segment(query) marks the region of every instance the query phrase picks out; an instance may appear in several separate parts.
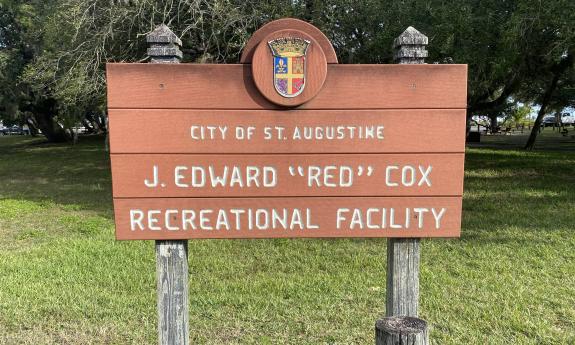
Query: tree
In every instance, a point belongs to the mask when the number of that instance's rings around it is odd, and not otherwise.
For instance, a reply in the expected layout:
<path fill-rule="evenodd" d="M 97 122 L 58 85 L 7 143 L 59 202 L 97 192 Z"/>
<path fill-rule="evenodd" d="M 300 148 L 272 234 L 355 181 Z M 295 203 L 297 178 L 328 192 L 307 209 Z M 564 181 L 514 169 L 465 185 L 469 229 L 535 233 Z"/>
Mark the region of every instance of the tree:
<path fill-rule="evenodd" d="M 514 124 L 518 124 L 524 121 L 527 117 L 532 111 L 532 110 L 531 106 L 527 105 L 515 105 L 507 115 L 505 119 L 505 122 L 511 122 Z"/>
<path fill-rule="evenodd" d="M 145 59 L 145 34 L 161 23 L 166 23 L 182 38 L 185 61 L 208 62 L 237 62 L 243 46 L 253 32 L 264 23 L 280 17 L 291 16 L 305 19 L 322 29 L 333 43 L 341 63 L 392 63 L 392 42 L 407 26 L 412 25 L 430 37 L 429 63 L 467 63 L 469 68 L 468 118 L 474 115 L 489 116 L 495 124 L 498 116 L 505 115 L 516 101 L 540 104 L 562 57 L 573 45 L 574 2 L 570 0 L 554 0 L 543 3 L 533 0 L 464 0 L 455 4 L 441 0 L 388 2 L 372 0 L 304 0 L 271 2 L 231 0 L 200 0 L 191 2 L 179 0 L 32 0 L 25 3 L 15 0 L 1 0 L 0 72 L 10 86 L 0 89 L 3 104 L 23 119 L 28 116 L 49 131 L 66 134 L 66 128 L 78 122 L 92 121 L 88 118 L 105 110 L 105 62 L 136 62 Z M 567 67 L 559 76 L 545 110 L 574 102 L 567 89 L 572 86 L 572 67 Z M 7 54 L 16 54 L 17 58 L 1 58 Z"/>
<path fill-rule="evenodd" d="M 557 111 L 575 102 L 575 94 L 566 91 L 575 83 L 574 57 L 575 51 L 575 33 L 572 26 L 575 21 L 575 2 L 563 0 L 550 1 L 543 6 L 540 2 L 532 0 L 523 0 L 520 4 L 510 24 L 510 34 L 518 39 L 513 42 L 512 47 L 523 53 L 522 65 L 524 70 L 521 78 L 523 82 L 520 88 L 515 92 L 515 96 L 518 100 L 536 103 L 540 106 L 532 131 L 525 146 L 527 150 L 532 150 L 543 119 L 550 109 Z"/>
<path fill-rule="evenodd" d="M 36 133 L 36 127 L 40 128 L 45 136 L 51 141 L 63 141 L 66 137 L 64 130 L 56 120 L 58 115 L 58 101 L 50 92 L 52 86 L 45 84 L 34 84 L 25 80 L 27 69 L 43 52 L 43 40 L 40 28 L 44 26 L 43 19 L 53 13 L 53 6 L 55 2 L 34 0 L 23 3 L 19 1 L 4 0 L 0 5 L 0 62 L 0 76 L 1 80 L 0 95 L 1 106 L 4 111 L 3 116 L 21 123 L 27 123 L 32 129 L 32 133 Z"/>
<path fill-rule="evenodd" d="M 535 88 L 539 87 L 543 92 L 540 97 L 538 97 L 540 108 L 532 130 L 524 149 L 531 150 L 534 148 L 535 142 L 544 117 L 548 113 L 549 109 L 561 109 L 569 104 L 572 104 L 574 96 L 568 97 L 566 101 L 560 97 L 556 97 L 555 94 L 560 86 L 561 84 L 568 83 L 572 85 L 575 78 L 573 78 L 573 64 L 574 58 L 571 52 L 567 52 L 558 62 L 550 67 L 549 80 L 547 85 L 541 87 L 540 83 L 535 84 Z"/>
<path fill-rule="evenodd" d="M 47 1 L 35 0 L 24 4 L 19 1 L 4 0 L 0 7 L 3 31 L 0 37 L 0 63 L 5 62 L 0 68 L 6 76 L 8 88 L 0 90 L 5 109 L 12 109 L 12 116 L 24 121 L 26 116 L 30 116 L 50 141 L 60 141 L 72 138 L 71 127 L 90 118 L 105 107 L 105 62 L 136 62 L 145 58 L 146 46 L 143 36 L 160 23 L 167 23 L 183 38 L 187 60 L 220 62 L 235 61 L 250 33 L 263 23 L 280 16 L 290 15 L 291 7 L 271 6 L 257 2 L 231 1 L 210 1 L 206 0 L 190 2 L 140 0 L 136 1 L 80 0 L 55 0 Z"/>

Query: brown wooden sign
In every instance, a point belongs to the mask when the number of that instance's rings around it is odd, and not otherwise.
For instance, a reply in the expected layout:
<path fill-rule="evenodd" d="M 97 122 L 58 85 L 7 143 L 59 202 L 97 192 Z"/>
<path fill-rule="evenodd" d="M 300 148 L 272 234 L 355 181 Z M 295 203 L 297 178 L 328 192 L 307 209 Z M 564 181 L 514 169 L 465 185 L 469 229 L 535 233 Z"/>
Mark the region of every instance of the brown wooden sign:
<path fill-rule="evenodd" d="M 246 47 L 240 65 L 177 64 L 107 64 L 111 159 L 117 239 L 256 238 L 300 237 L 458 237 L 460 232 L 463 177 L 467 65 L 338 65 L 332 47 L 320 31 L 306 24 L 283 20 L 255 34 Z"/>

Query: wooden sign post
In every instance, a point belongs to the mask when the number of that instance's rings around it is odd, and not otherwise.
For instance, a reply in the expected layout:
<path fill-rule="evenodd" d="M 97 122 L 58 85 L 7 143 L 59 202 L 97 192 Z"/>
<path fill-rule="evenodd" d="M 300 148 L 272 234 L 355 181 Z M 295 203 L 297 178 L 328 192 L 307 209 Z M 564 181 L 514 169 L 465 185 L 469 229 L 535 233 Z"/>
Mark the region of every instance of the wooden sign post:
<path fill-rule="evenodd" d="M 418 316 L 419 292 L 419 272 L 420 254 L 419 239 L 415 238 L 389 238 L 387 246 L 387 273 L 386 296 L 386 316 Z M 408 27 L 394 42 L 394 48 L 396 49 L 395 58 L 398 63 L 403 64 L 423 64 L 424 60 L 427 55 L 426 47 L 428 43 L 428 38 L 412 27 Z M 423 125 L 419 130 L 425 130 Z M 463 179 L 459 175 L 458 180 Z"/>
<path fill-rule="evenodd" d="M 418 315 L 419 301 L 420 240 L 416 238 L 389 238 L 387 245 L 386 311 L 386 318 L 376 321 L 376 345 L 381 345 L 403 343 L 417 345 L 428 345 L 427 322 L 416 318 Z M 395 59 L 399 64 L 425 64 L 424 60 L 427 56 L 426 47 L 428 43 L 428 38 L 413 27 L 409 27 L 394 41 Z"/>
<path fill-rule="evenodd" d="M 172 344 L 185 345 L 189 344 L 189 302 L 188 244 L 187 240 L 155 240 L 156 260 L 157 302 L 159 344 Z M 151 63 L 165 64 L 174 63 L 179 63 L 182 56 L 180 49 L 181 41 L 166 25 L 161 25 L 145 37 L 150 46 L 147 52 Z"/>
<path fill-rule="evenodd" d="M 458 237 L 460 233 L 465 131 L 467 65 L 340 65 L 329 41 L 318 29 L 305 22 L 293 19 L 281 19 L 267 24 L 257 31 L 246 45 L 239 64 L 111 64 L 107 65 L 110 142 L 117 240 L 157 240 L 159 328 L 161 344 L 187 343 L 187 239 L 207 238 L 387 237 L 398 239 L 389 241 L 388 286 L 388 315 L 417 315 L 417 305 L 419 249 L 417 239 L 424 237 Z M 164 26 L 148 36 L 152 62 L 179 62 L 178 38 Z M 426 44 L 400 37 L 400 57 L 424 58 L 418 48 Z"/>

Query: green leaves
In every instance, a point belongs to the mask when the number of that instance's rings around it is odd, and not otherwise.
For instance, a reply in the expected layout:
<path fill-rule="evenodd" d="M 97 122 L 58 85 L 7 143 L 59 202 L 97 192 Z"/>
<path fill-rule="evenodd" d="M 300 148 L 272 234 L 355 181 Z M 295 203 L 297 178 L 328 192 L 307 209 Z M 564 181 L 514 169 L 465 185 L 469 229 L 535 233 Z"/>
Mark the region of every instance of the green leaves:
<path fill-rule="evenodd" d="M 575 2 L 567 0 L 555 0 L 542 3 L 537 0 L 465 0 L 455 4 L 439 0 L 394 2 L 341 0 L 272 2 L 229 0 L 208 1 L 134 0 L 127 1 L 91 0 L 34 0 L 28 1 L 0 0 L 0 101 L 22 105 L 39 99 L 54 98 L 58 105 L 59 117 L 77 121 L 77 115 L 102 107 L 105 101 L 105 81 L 104 66 L 106 62 L 139 62 L 146 58 L 145 34 L 161 23 L 166 23 L 183 41 L 184 62 L 204 62 L 235 63 L 251 34 L 264 23 L 281 17 L 292 16 L 307 20 L 320 28 L 332 41 L 341 63 L 392 63 L 392 42 L 406 27 L 412 25 L 430 38 L 428 63 L 465 63 L 469 65 L 469 108 L 471 114 L 504 113 L 508 97 L 526 102 L 538 102 L 553 70 L 566 54 L 573 54 L 575 43 Z M 573 87 L 574 72 L 571 66 L 558 83 L 554 104 L 559 107 L 575 103 L 573 93 L 562 91 Z"/>

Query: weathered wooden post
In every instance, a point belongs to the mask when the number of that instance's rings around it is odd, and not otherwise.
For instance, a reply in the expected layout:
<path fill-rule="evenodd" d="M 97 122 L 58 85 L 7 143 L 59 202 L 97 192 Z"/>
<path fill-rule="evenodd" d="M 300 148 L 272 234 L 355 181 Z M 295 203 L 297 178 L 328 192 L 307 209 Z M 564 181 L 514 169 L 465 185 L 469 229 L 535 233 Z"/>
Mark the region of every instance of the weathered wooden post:
<path fill-rule="evenodd" d="M 376 322 L 376 328 L 375 333 L 376 341 L 376 345 L 428 345 L 429 341 L 426 321 L 414 317 L 400 316 L 395 316 L 391 317 L 387 317 Z"/>
<path fill-rule="evenodd" d="M 188 278 L 188 240 L 159 240 L 155 241 L 156 259 L 157 295 L 158 325 L 159 345 L 182 345 L 189 344 L 189 312 L 188 299 L 189 295 Z M 145 37 L 150 46 L 147 51 L 151 63 L 179 63 L 182 57 L 182 53 L 179 48 L 183 42 L 163 23 Z"/>
<path fill-rule="evenodd" d="M 416 238 L 389 238 L 387 244 L 387 267 L 386 316 L 418 316 L 419 287 L 420 240 Z M 428 38 L 413 27 L 408 27 L 394 42 L 394 47 L 396 50 L 394 57 L 399 64 L 424 64 L 424 60 L 427 55 L 426 45 L 428 44 Z M 417 85 L 411 85 L 412 88 L 417 88 Z"/>

